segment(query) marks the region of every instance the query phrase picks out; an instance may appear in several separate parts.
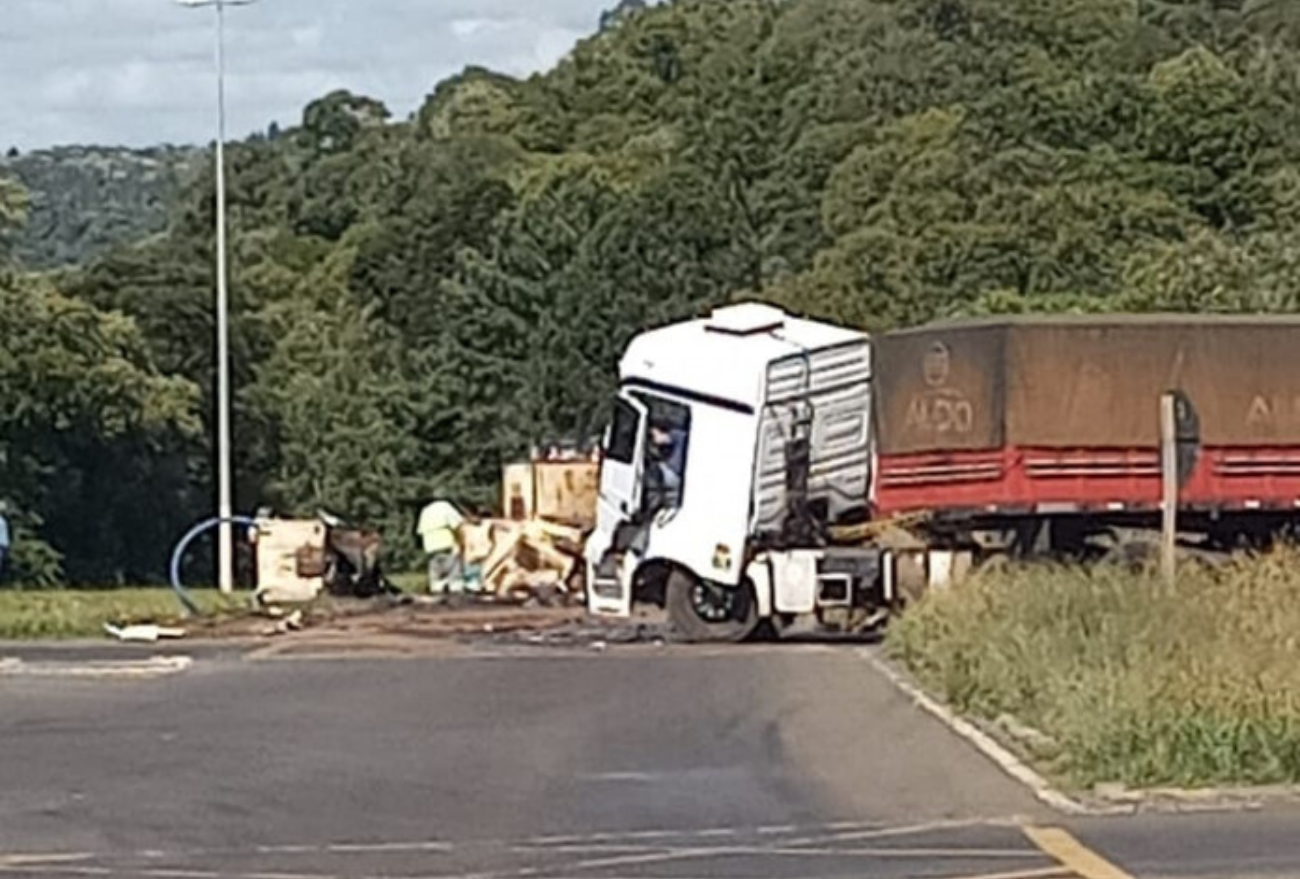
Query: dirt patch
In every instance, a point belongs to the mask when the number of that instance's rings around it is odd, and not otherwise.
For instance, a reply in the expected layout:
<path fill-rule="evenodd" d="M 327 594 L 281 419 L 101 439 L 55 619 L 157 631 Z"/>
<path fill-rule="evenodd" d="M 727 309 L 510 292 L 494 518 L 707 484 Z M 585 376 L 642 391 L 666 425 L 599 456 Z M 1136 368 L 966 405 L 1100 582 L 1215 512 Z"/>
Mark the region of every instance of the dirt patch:
<path fill-rule="evenodd" d="M 583 607 L 528 607 L 517 605 L 484 603 L 442 604 L 425 599 L 384 599 L 362 600 L 329 598 L 299 607 L 249 610 L 188 620 L 186 627 L 192 640 L 220 640 L 285 637 L 310 633 L 339 635 L 398 634 L 410 637 L 439 638 L 533 630 L 543 630 L 583 620 L 586 615 Z"/>

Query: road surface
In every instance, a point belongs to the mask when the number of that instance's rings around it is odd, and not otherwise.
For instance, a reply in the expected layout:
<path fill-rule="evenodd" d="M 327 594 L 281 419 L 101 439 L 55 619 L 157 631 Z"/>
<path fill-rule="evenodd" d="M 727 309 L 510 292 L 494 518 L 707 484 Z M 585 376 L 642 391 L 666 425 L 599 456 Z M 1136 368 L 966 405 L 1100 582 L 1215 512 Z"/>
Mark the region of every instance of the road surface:
<path fill-rule="evenodd" d="M 1049 811 L 964 742 L 907 702 L 851 647 L 771 645 L 716 650 L 653 647 L 582 651 L 441 649 L 397 660 L 200 650 L 189 668 L 117 678 L 0 675 L 0 877 L 156 877 L 160 879 L 335 879 L 373 877 L 644 879 L 861 877 L 947 879 L 1300 876 L 1300 816 L 1289 814 L 1071 821 Z M 31 665 L 77 663 L 75 650 L 54 657 L 36 652 Z"/>

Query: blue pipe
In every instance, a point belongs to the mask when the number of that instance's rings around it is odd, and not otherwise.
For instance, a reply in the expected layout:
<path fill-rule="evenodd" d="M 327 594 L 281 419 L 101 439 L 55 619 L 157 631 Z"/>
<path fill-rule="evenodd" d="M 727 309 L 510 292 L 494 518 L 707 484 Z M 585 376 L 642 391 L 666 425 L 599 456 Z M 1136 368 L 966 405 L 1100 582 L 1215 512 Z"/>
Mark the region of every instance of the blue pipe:
<path fill-rule="evenodd" d="M 219 517 L 213 517 L 193 527 L 174 547 L 169 567 L 171 587 L 188 613 L 192 615 L 202 615 L 202 610 L 186 591 L 180 580 L 180 565 L 185 551 L 191 542 L 200 535 L 223 522 L 257 528 L 256 520 L 243 516 L 233 516 L 226 519 Z"/>

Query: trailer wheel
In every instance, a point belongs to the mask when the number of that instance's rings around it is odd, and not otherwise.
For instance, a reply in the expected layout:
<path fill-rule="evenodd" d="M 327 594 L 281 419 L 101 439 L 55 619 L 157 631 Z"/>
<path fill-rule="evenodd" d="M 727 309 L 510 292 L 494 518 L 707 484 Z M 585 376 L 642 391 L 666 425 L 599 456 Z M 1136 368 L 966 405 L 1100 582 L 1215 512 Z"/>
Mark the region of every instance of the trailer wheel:
<path fill-rule="evenodd" d="M 736 588 L 723 586 L 699 579 L 682 570 L 675 570 L 669 575 L 666 586 L 666 607 L 673 639 L 689 643 L 737 643 L 745 640 L 755 632 L 759 623 L 757 606 L 752 585 L 747 582 Z"/>

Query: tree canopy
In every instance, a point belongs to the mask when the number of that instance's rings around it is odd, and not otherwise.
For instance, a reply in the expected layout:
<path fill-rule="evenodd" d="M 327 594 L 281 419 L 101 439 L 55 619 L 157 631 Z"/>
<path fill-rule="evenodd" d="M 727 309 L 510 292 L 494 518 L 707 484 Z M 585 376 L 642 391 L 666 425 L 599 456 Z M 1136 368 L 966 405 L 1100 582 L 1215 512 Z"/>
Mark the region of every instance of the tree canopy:
<path fill-rule="evenodd" d="M 1294 310 L 1300 284 L 1296 215 L 1300 214 L 1300 47 L 1295 0 L 681 0 L 655 5 L 624 1 L 552 71 L 522 80 L 473 67 L 436 86 L 419 112 L 399 122 L 374 98 L 336 91 L 307 106 L 299 125 L 230 146 L 238 506 L 308 512 L 322 506 L 381 525 L 393 545 L 408 550 L 415 506 L 437 491 L 480 505 L 494 501 L 500 463 L 553 436 L 582 437 L 600 430 L 619 352 L 635 332 L 741 297 L 758 297 L 794 311 L 876 330 L 950 316 L 1018 311 L 1162 310 L 1225 311 Z M 56 443 L 57 467 L 98 476 L 104 459 L 137 479 L 171 479 L 163 524 L 175 528 L 208 508 L 210 455 L 191 416 L 211 417 L 212 172 L 200 170 L 170 205 L 168 228 L 27 289 L 10 321 L 87 321 L 97 331 L 68 335 L 65 366 L 119 379 L 134 393 L 102 399 L 78 385 L 74 420 L 109 445 L 89 452 Z M 61 493 L 52 479 L 31 490 L 38 528 L 80 577 L 133 572 L 130 553 L 90 534 L 73 534 L 49 498 Z M 8 423 L 0 423 L 0 442 L 44 447 Z M 35 362 L 22 370 L 59 389 L 60 375 Z M 0 187 L 0 224 L 23 204 Z M 5 332 L 0 348 L 10 360 L 25 350 Z M 40 430 L 59 431 L 60 418 L 49 414 Z"/>

